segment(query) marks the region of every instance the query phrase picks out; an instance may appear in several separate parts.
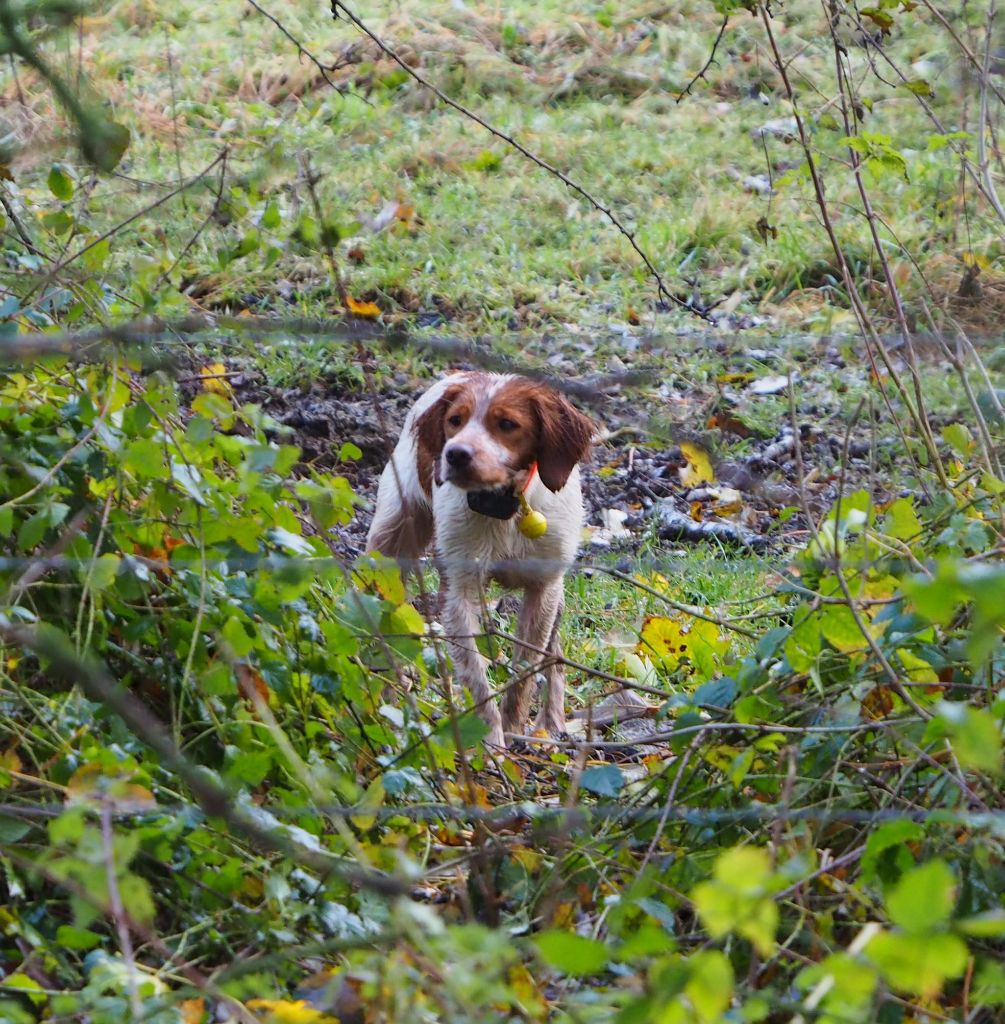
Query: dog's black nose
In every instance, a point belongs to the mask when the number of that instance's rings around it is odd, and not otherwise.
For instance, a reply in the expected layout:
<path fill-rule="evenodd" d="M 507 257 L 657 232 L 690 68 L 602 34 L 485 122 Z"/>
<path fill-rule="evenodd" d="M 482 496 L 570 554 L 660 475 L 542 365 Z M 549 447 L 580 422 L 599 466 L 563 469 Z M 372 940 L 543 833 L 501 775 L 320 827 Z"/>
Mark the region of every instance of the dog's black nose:
<path fill-rule="evenodd" d="M 473 453 L 472 449 L 464 445 L 453 445 L 445 449 L 445 458 L 448 465 L 455 469 L 463 469 L 470 465 L 473 458 Z"/>

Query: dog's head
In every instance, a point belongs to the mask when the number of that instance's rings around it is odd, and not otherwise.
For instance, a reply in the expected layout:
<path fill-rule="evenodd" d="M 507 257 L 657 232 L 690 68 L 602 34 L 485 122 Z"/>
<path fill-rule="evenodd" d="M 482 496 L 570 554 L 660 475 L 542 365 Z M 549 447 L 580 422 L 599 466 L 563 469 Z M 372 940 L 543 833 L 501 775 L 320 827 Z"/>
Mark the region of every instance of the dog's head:
<path fill-rule="evenodd" d="M 524 377 L 495 377 L 485 374 L 464 374 L 448 384 L 440 398 L 416 420 L 416 432 L 420 462 L 425 471 L 438 485 L 447 481 L 466 491 L 511 489 L 521 487 L 531 466 L 536 463 L 542 483 L 552 491 L 561 491 L 573 469 L 587 455 L 594 429 L 592 422 L 554 389 Z"/>

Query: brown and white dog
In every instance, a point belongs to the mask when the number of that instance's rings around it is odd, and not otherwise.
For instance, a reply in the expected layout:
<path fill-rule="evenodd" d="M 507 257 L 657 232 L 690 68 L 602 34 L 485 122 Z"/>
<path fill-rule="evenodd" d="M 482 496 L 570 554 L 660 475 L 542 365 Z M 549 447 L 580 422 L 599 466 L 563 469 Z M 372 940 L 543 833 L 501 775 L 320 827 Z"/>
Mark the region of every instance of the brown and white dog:
<path fill-rule="evenodd" d="M 553 735 L 565 730 L 564 669 L 559 660 L 558 624 L 563 606 L 563 577 L 576 552 L 584 519 L 578 463 L 588 454 L 594 424 L 554 389 L 525 377 L 468 371 L 441 380 L 420 397 L 408 415 L 392 458 L 382 475 L 366 549 L 408 562 L 418 558 L 433 539 L 443 595 L 442 624 L 452 648 L 456 679 L 469 690 L 479 712 L 490 728 L 485 742 L 498 747 L 505 746 L 504 732 L 523 732 L 529 715 L 531 681 L 539 669 L 546 679 L 537 726 Z M 476 647 L 484 587 L 488 578 L 525 591 L 517 629 L 518 647 L 514 661 L 527 663 L 504 695 L 501 712 L 491 694 L 486 661 Z M 518 524 L 529 507 L 547 518 L 547 531 L 539 537 L 526 536 Z"/>

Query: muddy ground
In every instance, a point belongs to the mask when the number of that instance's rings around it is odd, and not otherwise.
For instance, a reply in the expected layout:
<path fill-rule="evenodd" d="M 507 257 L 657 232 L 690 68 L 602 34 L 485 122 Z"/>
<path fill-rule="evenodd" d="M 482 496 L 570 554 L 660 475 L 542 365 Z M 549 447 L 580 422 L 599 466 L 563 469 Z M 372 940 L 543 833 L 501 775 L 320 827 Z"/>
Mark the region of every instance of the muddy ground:
<path fill-rule="evenodd" d="M 879 501 L 893 496 L 881 483 L 883 458 L 889 459 L 893 438 L 879 438 L 858 428 L 850 430 L 836 389 L 822 388 L 812 380 L 796 385 L 799 443 L 785 414 L 772 425 L 751 426 L 750 403 L 773 394 L 776 408 L 787 385 L 782 377 L 764 372 L 767 353 L 755 352 L 758 376 L 750 372 L 750 356 L 739 351 L 731 361 L 740 368 L 720 375 L 717 382 L 696 395 L 668 389 L 652 378 L 644 388 L 608 387 L 591 402 L 579 402 L 601 425 L 600 439 L 583 471 L 584 497 L 591 536 L 583 554 L 618 554 L 628 564 L 643 542 L 674 549 L 693 542 L 778 556 L 807 537 L 807 512 L 816 515 L 830 506 L 840 493 L 868 484 Z M 305 465 L 346 476 L 364 503 L 359 515 L 334 538 L 334 552 L 348 560 L 362 553 L 377 481 L 411 404 L 430 383 L 401 373 L 371 393 L 360 392 L 341 381 L 314 380 L 306 387 L 272 387 L 260 371 L 250 369 L 231 378 L 238 400 L 257 403 L 282 426 L 282 441 L 300 446 Z M 836 379 L 858 378 L 861 368 L 851 368 L 838 347 L 823 341 L 800 355 L 803 363 Z M 707 484 L 688 478 L 689 462 L 680 445 L 693 455 L 693 444 L 708 452 L 715 478 Z M 338 452 L 345 442 L 356 444 L 363 454 L 357 461 L 339 461 Z M 663 440 L 654 440 L 646 428 L 654 428 Z"/>

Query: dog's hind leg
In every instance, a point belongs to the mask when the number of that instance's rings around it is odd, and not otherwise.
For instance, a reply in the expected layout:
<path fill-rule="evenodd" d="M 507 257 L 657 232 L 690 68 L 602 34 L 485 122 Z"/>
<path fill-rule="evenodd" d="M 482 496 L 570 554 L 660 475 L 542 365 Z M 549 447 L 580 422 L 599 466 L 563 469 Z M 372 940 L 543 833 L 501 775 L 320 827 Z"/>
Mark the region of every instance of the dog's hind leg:
<path fill-rule="evenodd" d="M 550 670 L 551 648 L 564 602 L 562 579 L 527 588 L 518 623 L 514 668 L 525 666 L 507 691 L 503 704 L 503 720 L 506 731 L 519 733 L 525 729 L 529 716 L 533 677 L 539 671 L 543 671 L 548 682 L 548 694 L 543 696 L 544 707 L 551 709 L 544 717 L 556 731 L 564 730 L 564 674 L 559 682 L 562 692 L 558 693 L 557 712 L 553 693 L 553 674 Z"/>

